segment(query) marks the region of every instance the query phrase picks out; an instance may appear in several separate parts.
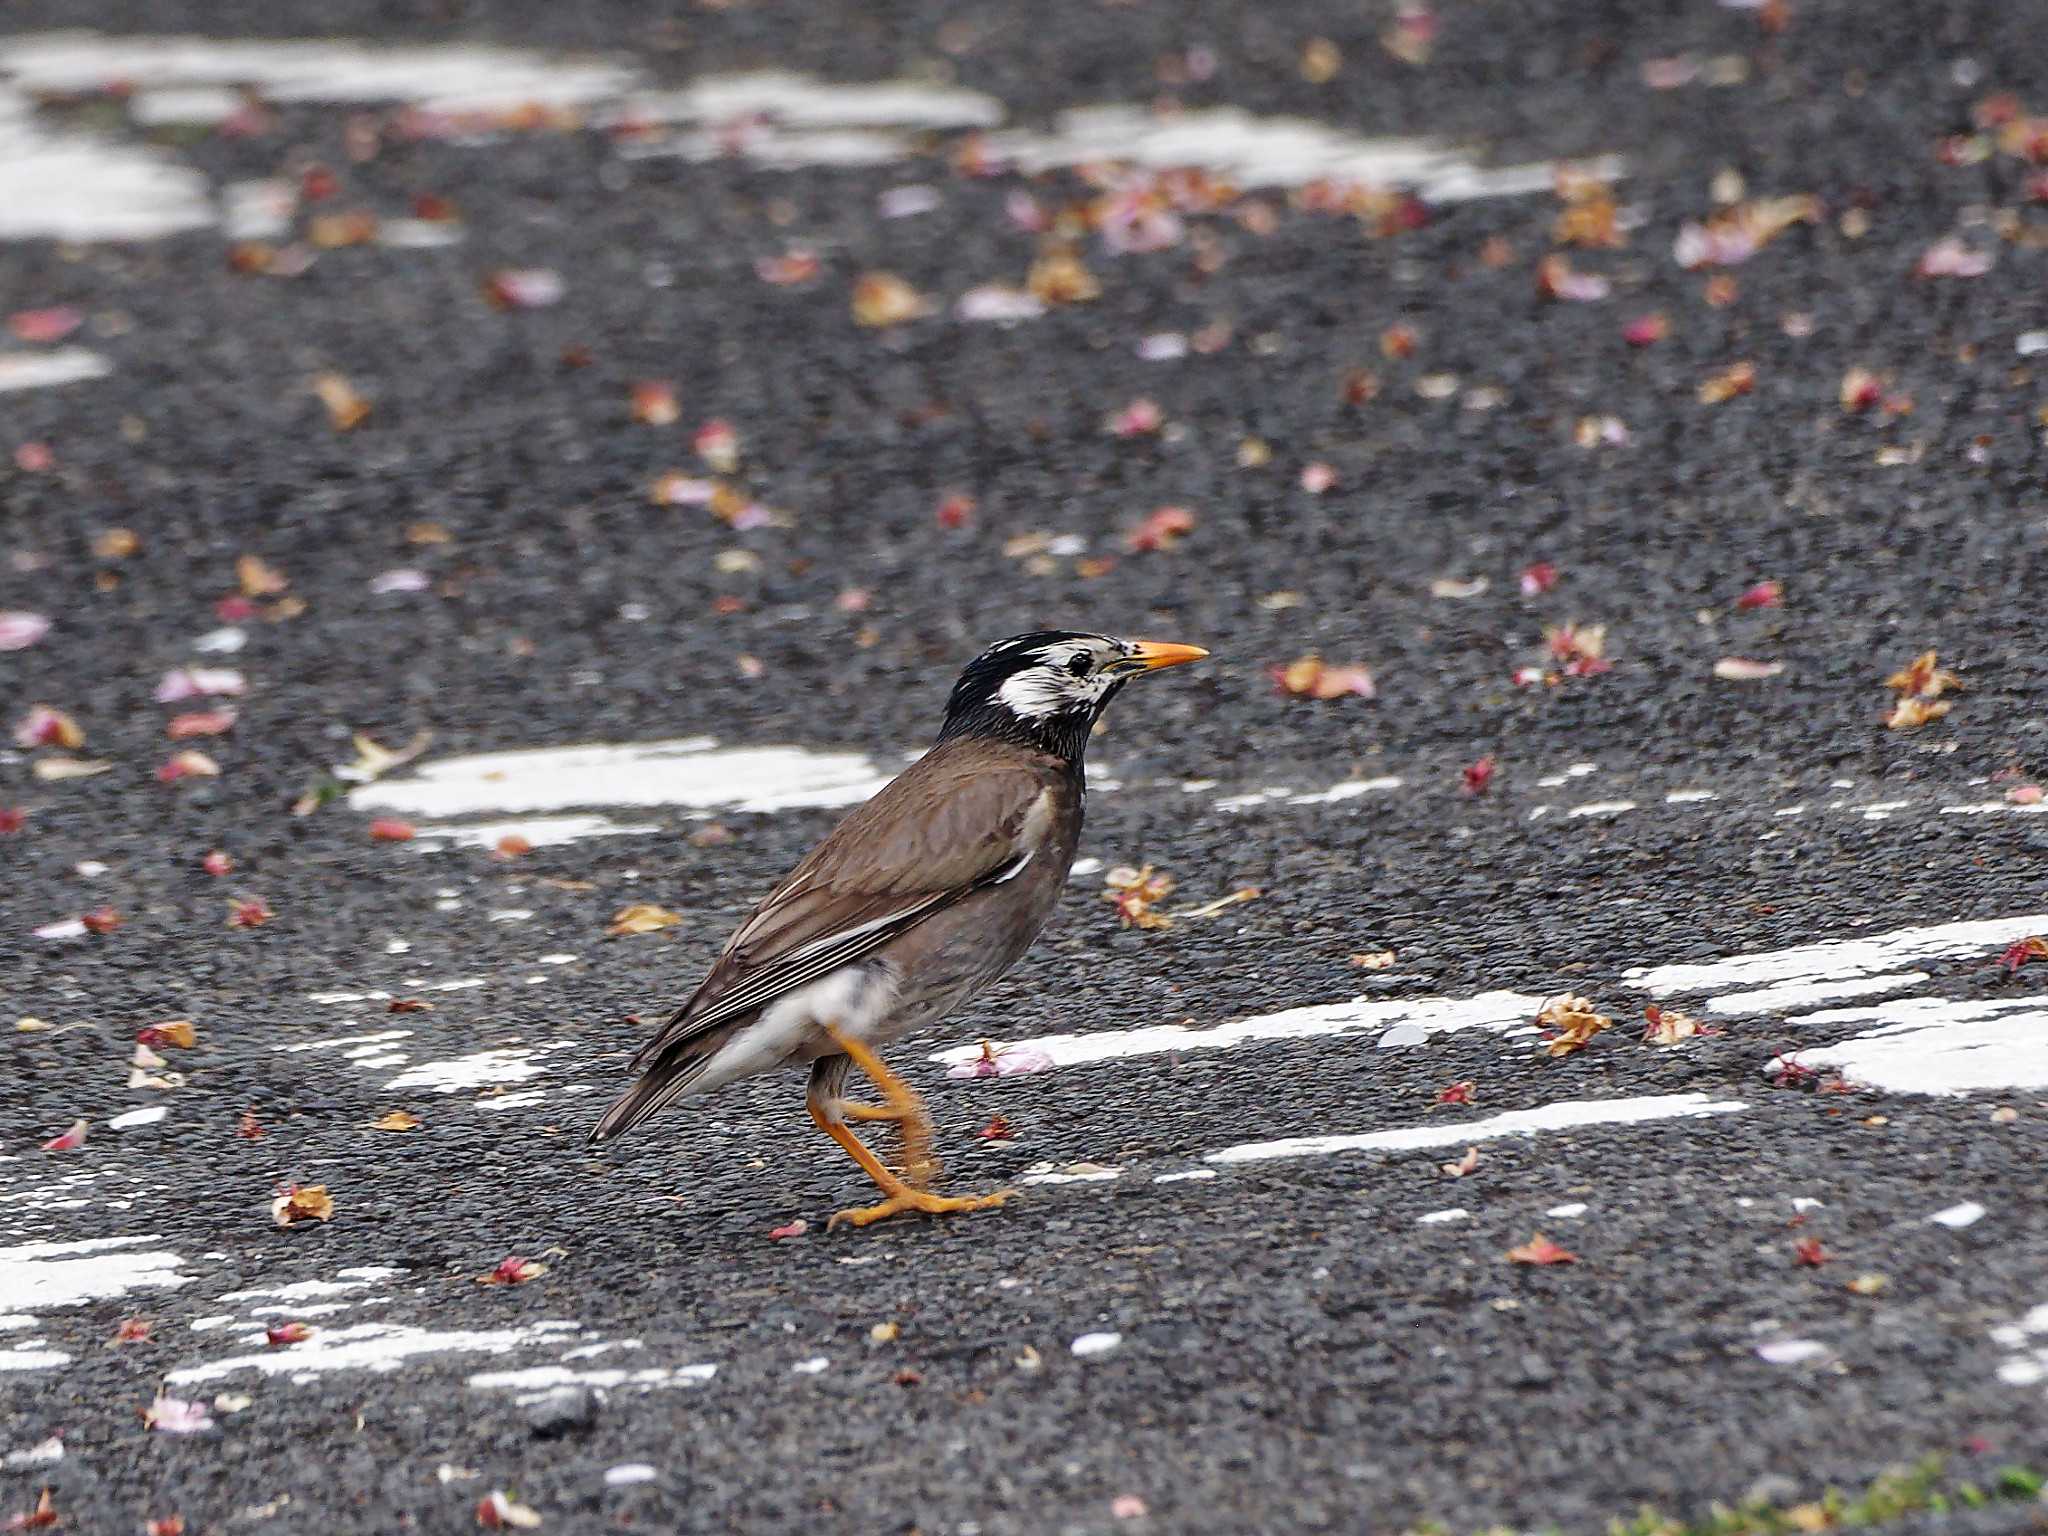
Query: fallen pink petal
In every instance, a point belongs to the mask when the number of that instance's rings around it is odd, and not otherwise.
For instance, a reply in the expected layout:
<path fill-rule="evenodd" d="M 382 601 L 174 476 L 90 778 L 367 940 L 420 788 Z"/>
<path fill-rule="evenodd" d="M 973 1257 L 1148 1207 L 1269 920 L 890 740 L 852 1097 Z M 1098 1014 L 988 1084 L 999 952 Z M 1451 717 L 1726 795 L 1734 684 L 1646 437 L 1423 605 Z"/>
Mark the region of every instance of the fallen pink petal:
<path fill-rule="evenodd" d="M 1781 675 L 1785 669 L 1784 663 L 1777 661 L 1766 661 L 1734 656 L 1718 659 L 1713 668 L 1714 676 L 1726 680 L 1763 680 Z"/>
<path fill-rule="evenodd" d="M 1035 1047 L 990 1048 L 985 1046 L 981 1055 L 969 1061 L 957 1063 L 948 1069 L 947 1078 L 955 1080 L 1031 1075 L 1051 1070 L 1056 1064 L 1051 1054 Z"/>
<path fill-rule="evenodd" d="M 42 1143 L 41 1150 L 48 1152 L 62 1152 L 76 1150 L 86 1144 L 89 1127 L 89 1122 L 81 1117 L 61 1134 Z"/>
<path fill-rule="evenodd" d="M 1973 248 L 1958 237 L 1950 236 L 1936 242 L 1923 253 L 1915 267 L 1915 274 L 1922 278 L 1976 278 L 1988 273 L 1994 264 L 1990 252 Z"/>
<path fill-rule="evenodd" d="M 247 683 L 242 673 L 231 668 L 179 668 L 165 674 L 154 694 L 155 702 L 174 703 L 207 696 L 240 696 L 247 692 Z"/>
<path fill-rule="evenodd" d="M 370 591 L 378 594 L 397 593 L 414 593 L 428 591 L 431 585 L 430 579 L 425 573 L 415 569 L 399 568 L 384 572 L 373 578 L 369 584 Z"/>
<path fill-rule="evenodd" d="M 144 1412 L 145 1425 L 150 1429 L 161 1433 L 178 1435 L 198 1433 L 212 1428 L 215 1422 L 205 1404 L 194 1401 L 158 1396 Z"/>
<path fill-rule="evenodd" d="M 22 650 L 36 644 L 46 636 L 51 627 L 51 620 L 41 614 L 22 611 L 0 611 L 0 652 Z"/>
<path fill-rule="evenodd" d="M 978 322 L 1013 323 L 1040 318 L 1046 313 L 1046 306 L 1042 300 L 1025 290 L 995 285 L 982 285 L 965 291 L 955 303 L 954 314 L 961 320 Z"/>
<path fill-rule="evenodd" d="M 18 340 L 32 344 L 45 344 L 60 341 L 73 333 L 85 322 L 81 310 L 68 306 L 52 306 L 18 311 L 9 316 L 8 328 Z"/>

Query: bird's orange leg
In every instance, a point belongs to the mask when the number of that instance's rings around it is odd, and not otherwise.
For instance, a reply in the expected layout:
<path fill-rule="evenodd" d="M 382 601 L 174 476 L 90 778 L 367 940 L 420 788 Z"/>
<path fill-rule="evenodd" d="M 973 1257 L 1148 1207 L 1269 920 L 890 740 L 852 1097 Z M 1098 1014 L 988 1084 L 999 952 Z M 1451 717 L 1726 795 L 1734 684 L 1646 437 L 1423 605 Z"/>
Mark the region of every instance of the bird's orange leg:
<path fill-rule="evenodd" d="M 871 1178 L 887 1198 L 876 1205 L 839 1211 L 829 1220 L 828 1229 L 843 1221 L 861 1227 L 903 1212 L 936 1214 L 992 1208 L 1003 1204 L 1012 1191 L 969 1197 L 938 1196 L 889 1171 L 844 1123 L 847 1105 L 821 1096 L 814 1087 L 806 1100 L 814 1122 L 837 1142 Z M 917 1095 L 864 1044 L 829 1030 L 834 1043 L 882 1092 L 886 1103 L 862 1118 L 895 1120 L 903 1129 L 907 1157 L 913 1176 L 931 1166 L 929 1117 Z"/>

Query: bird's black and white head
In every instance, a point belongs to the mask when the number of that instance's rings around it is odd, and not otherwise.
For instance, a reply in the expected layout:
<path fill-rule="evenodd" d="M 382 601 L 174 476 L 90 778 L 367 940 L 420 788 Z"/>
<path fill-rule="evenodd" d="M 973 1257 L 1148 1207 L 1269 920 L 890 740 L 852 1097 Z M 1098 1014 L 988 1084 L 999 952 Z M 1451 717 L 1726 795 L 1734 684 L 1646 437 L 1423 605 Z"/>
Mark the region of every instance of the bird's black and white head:
<path fill-rule="evenodd" d="M 1093 726 L 1110 699 L 1135 675 L 1203 658 L 1209 653 L 1198 647 L 1070 631 L 1040 631 L 995 643 L 969 663 L 953 690 L 940 740 L 962 735 L 981 735 L 1013 740 L 1080 761 Z"/>

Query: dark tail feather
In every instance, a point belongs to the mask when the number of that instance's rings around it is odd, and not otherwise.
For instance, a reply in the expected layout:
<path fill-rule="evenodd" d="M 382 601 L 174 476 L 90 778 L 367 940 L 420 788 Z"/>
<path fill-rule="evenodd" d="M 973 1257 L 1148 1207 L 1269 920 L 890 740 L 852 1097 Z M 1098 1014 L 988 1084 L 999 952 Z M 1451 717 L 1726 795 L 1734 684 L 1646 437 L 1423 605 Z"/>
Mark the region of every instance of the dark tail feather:
<path fill-rule="evenodd" d="M 588 1140 L 593 1145 L 623 1135 L 685 1093 L 707 1066 L 715 1052 L 715 1048 L 682 1056 L 655 1065 L 605 1111 L 591 1131 Z"/>

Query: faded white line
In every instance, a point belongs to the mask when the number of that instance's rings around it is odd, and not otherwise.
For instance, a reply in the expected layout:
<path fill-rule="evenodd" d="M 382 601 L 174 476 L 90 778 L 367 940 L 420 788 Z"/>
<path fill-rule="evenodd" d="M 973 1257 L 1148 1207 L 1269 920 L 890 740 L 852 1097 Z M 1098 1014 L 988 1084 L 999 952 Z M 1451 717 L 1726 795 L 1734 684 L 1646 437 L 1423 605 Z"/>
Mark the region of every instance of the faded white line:
<path fill-rule="evenodd" d="M 464 1352 L 501 1354 L 517 1348 L 551 1344 L 581 1335 L 581 1324 L 569 1321 L 541 1321 L 525 1327 L 490 1330 L 432 1330 L 404 1324 L 366 1323 L 335 1329 L 319 1329 L 301 1343 L 279 1348 L 273 1347 L 171 1370 L 166 1379 L 172 1385 L 197 1384 L 248 1371 L 306 1382 L 325 1372 L 342 1370 L 393 1371 L 419 1355 Z"/>
<path fill-rule="evenodd" d="M 1833 940 L 1712 962 L 1632 968 L 1623 974 L 1630 984 L 1658 996 L 1707 993 L 1729 988 L 1758 988 L 1794 982 L 1829 982 L 1901 971 L 1916 962 L 1973 954 L 2048 930 L 2048 912 L 2020 916 L 1904 928 L 1864 938 Z"/>
<path fill-rule="evenodd" d="M 1785 1013 L 1822 1004 L 1910 988 L 1931 980 L 1929 973 L 1914 971 L 1892 975 L 1829 981 L 1791 983 L 1752 991 L 1725 994 L 1708 999 L 1706 1006 L 1711 1013 L 1734 1016 Z"/>
<path fill-rule="evenodd" d="M 1411 1151 L 1586 1128 L 1633 1125 L 1740 1112 L 1748 1106 L 1741 1101 L 1714 1101 L 1702 1094 L 1691 1093 L 1637 1098 L 1560 1102 L 1529 1110 L 1513 1111 L 1476 1121 L 1448 1121 L 1352 1135 L 1310 1136 L 1241 1144 L 1206 1154 L 1204 1161 L 1227 1164 L 1329 1155 L 1358 1151 Z"/>
<path fill-rule="evenodd" d="M 1826 1048 L 1795 1053 L 1800 1064 L 1834 1069 L 1852 1083 L 1904 1093 L 1954 1095 L 1987 1090 L 2048 1088 L 2048 1008 L 2038 996 L 1978 1001 L 1925 998 L 1900 999 L 1867 1008 L 1825 1010 L 1800 1018 L 1801 1024 L 1877 1023 L 1885 1026 Z"/>
<path fill-rule="evenodd" d="M 812 752 L 798 747 L 720 748 L 712 738 L 699 737 L 616 745 L 595 744 L 493 753 L 423 762 L 411 776 L 381 780 L 350 792 L 350 805 L 360 811 L 432 818 L 555 811 L 588 806 L 645 808 L 666 807 L 744 812 L 849 806 L 868 799 L 892 777 L 862 753 Z M 421 829 L 428 836 L 449 835 L 446 828 Z"/>
<path fill-rule="evenodd" d="M 1467 1028 L 1502 1030 L 1529 1023 L 1543 1004 L 1543 997 L 1498 990 L 1467 999 L 1371 1000 L 1362 997 L 1342 1002 L 1295 1008 L 1206 1028 L 1174 1024 L 1076 1034 L 1049 1035 L 1012 1043 L 1005 1049 L 1043 1052 L 1057 1068 L 1156 1054 L 1228 1048 L 1250 1042 L 1370 1033 L 1406 1024 L 1427 1034 Z M 948 1065 L 973 1061 L 982 1055 L 979 1045 L 938 1051 L 927 1059 Z"/>

